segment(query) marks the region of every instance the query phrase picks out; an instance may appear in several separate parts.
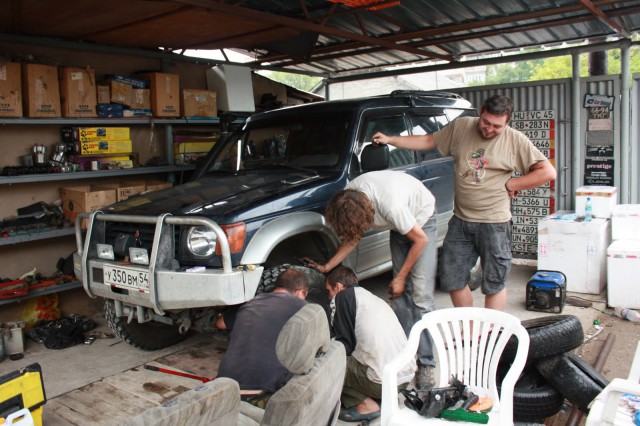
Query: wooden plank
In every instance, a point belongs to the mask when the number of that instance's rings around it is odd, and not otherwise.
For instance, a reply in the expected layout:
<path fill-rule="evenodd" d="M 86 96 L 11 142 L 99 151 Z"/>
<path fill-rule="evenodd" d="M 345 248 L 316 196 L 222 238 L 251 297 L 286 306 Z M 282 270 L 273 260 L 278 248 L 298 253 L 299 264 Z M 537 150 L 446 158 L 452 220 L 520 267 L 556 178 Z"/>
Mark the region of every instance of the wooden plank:
<path fill-rule="evenodd" d="M 201 382 L 194 380 L 168 374 L 150 371 L 141 367 L 128 370 L 122 373 L 105 378 L 104 381 L 121 390 L 129 393 L 135 396 L 159 405 L 190 389 L 198 386 Z"/>
<path fill-rule="evenodd" d="M 195 375 L 205 377 L 212 379 L 216 377 L 219 365 L 227 346 L 227 342 L 214 341 L 199 343 L 177 352 L 158 359 L 157 362 L 168 366 L 167 368 L 180 370 Z"/>

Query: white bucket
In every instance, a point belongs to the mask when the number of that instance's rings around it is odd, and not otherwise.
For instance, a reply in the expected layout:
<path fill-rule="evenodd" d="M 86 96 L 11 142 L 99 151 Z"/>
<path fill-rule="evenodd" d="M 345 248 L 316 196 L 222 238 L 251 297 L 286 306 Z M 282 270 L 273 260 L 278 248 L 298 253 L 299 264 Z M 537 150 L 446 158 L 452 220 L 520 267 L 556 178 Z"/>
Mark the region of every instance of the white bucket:
<path fill-rule="evenodd" d="M 24 353 L 24 322 L 11 322 L 3 324 L 2 329 L 2 333 L 4 341 L 4 349 L 6 354 L 9 355 L 16 353 Z"/>

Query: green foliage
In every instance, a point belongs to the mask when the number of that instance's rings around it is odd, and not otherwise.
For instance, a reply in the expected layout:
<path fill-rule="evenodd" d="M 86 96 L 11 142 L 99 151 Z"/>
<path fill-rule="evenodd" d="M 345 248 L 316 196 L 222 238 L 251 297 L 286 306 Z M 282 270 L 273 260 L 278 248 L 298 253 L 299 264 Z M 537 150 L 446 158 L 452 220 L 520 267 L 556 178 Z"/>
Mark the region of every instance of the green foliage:
<path fill-rule="evenodd" d="M 488 66 L 484 81 L 470 83 L 470 86 L 510 83 L 568 78 L 572 78 L 572 56 L 568 55 L 533 60 L 507 63 Z M 620 74 L 621 64 L 621 49 L 612 49 L 607 52 L 608 68 L 608 74 Z M 631 74 L 640 73 L 640 46 L 631 46 L 630 51 L 630 66 Z M 589 54 L 580 54 L 580 77 L 588 77 Z"/>
<path fill-rule="evenodd" d="M 320 82 L 323 78 L 299 74 L 288 73 L 276 71 L 261 71 L 260 74 L 272 80 L 282 83 L 300 90 L 309 92 L 312 88 Z"/>

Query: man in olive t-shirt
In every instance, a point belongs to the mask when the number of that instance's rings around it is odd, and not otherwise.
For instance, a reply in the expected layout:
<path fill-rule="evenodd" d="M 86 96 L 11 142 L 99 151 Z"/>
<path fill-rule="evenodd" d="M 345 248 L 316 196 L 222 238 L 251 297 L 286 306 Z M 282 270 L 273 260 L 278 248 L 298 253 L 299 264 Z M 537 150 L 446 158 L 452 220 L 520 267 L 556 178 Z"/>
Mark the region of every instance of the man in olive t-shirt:
<path fill-rule="evenodd" d="M 434 134 L 407 136 L 387 136 L 379 132 L 374 135 L 372 139 L 374 145 L 390 144 L 400 148 L 422 150 L 437 148 L 443 156 L 453 156 L 455 172 L 455 194 L 454 215 L 449 223 L 439 267 L 441 289 L 449 291 L 454 306 L 473 306 L 471 291 L 467 284 L 470 278 L 470 271 L 480 256 L 483 271 L 482 290 L 485 295 L 485 307 L 504 310 L 506 302 L 505 282 L 511 267 L 511 199 L 517 198 L 519 191 L 538 187 L 556 178 L 556 170 L 544 156 L 524 134 L 508 126 L 514 107 L 512 100 L 505 96 L 495 95 L 486 100 L 481 107 L 479 117 L 461 117 Z M 514 172 L 518 173 L 518 177 L 512 177 Z"/>

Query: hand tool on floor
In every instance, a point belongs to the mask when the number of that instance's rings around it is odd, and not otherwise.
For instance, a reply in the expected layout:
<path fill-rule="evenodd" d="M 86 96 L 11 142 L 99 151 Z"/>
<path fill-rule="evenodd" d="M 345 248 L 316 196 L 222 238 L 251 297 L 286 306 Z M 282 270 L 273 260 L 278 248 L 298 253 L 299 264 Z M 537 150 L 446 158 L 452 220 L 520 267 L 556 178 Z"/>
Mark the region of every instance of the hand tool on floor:
<path fill-rule="evenodd" d="M 144 368 L 152 371 L 156 371 L 183 377 L 199 380 L 205 383 L 215 380 L 216 377 L 210 378 L 190 374 L 154 366 L 144 364 Z"/>

